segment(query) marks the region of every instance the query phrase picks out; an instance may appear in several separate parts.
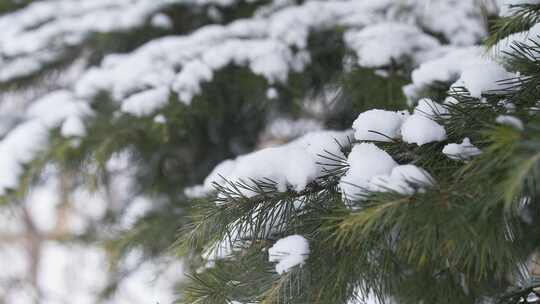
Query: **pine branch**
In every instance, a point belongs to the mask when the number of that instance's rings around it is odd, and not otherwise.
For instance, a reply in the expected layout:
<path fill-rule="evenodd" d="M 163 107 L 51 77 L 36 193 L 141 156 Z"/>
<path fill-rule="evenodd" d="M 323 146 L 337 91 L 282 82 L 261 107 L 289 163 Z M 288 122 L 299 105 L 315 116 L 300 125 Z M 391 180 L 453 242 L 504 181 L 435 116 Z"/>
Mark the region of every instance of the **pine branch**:
<path fill-rule="evenodd" d="M 509 9 L 512 10 L 512 14 L 513 15 L 496 19 L 492 27 L 490 37 L 484 43 L 489 47 L 494 46 L 499 41 L 512 34 L 525 31 L 529 29 L 534 25 L 540 21 L 540 5 L 536 4 L 520 4 L 518 5 L 510 5 Z"/>

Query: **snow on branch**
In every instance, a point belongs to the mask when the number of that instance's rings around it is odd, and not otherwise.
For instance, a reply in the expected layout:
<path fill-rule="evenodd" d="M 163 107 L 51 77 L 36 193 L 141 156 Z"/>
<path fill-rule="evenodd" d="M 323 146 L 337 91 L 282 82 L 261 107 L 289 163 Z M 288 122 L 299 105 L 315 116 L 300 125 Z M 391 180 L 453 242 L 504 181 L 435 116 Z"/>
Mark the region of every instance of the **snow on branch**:
<path fill-rule="evenodd" d="M 41 99 L 53 103 L 66 101 L 70 105 L 91 104 L 93 97 L 102 92 L 108 93 L 118 104 L 121 112 L 136 116 L 146 116 L 154 114 L 176 96 L 188 105 L 194 96 L 201 93 L 201 84 L 212 80 L 215 72 L 230 64 L 247 67 L 255 74 L 264 77 L 270 84 L 287 82 L 289 73 L 303 71 L 311 62 L 307 39 L 311 33 L 328 29 L 343 28 L 346 46 L 355 52 L 360 66 L 382 68 L 394 63 L 424 67 L 424 62 L 443 56 L 457 47 L 444 46 L 445 40 L 456 45 L 467 45 L 476 42 L 487 33 L 482 12 L 475 1 L 433 1 L 413 0 L 407 1 L 336 0 L 332 1 L 307 1 L 300 5 L 270 5 L 259 9 L 253 17 L 237 20 L 226 25 L 206 25 L 188 35 L 163 37 L 151 40 L 131 53 L 107 55 L 99 66 L 89 68 L 73 85 L 72 90 L 51 93 Z M 235 4 L 234 0 L 103 0 L 81 1 L 58 0 L 33 3 L 18 11 L 0 16 L 0 82 L 35 73 L 51 62 L 58 60 L 68 48 L 80 45 L 90 34 L 125 31 L 144 25 L 156 14 L 169 5 L 177 3 L 205 5 L 212 4 L 225 6 Z M 85 118 L 91 114 L 88 109 L 76 113 L 66 113 L 52 123 L 41 116 L 37 118 L 30 112 L 26 113 L 26 123 L 39 122 L 47 132 L 59 126 L 66 137 L 85 136 Z M 2 184 L 0 189 L 15 187 L 21 169 L 26 161 L 13 157 L 5 157 L 4 166 L 14 173 Z M 45 146 L 36 143 L 27 149 L 34 155 Z M 0 146 L 12 145 L 9 134 L 0 142 Z M 306 184 L 302 181 L 295 184 L 295 188 L 300 189 Z M 435 38 L 431 33 L 439 33 L 444 39 Z M 444 19 L 432 19 L 438 15 L 445 15 Z M 378 52 L 382 49 L 392 49 L 388 52 Z"/>
<path fill-rule="evenodd" d="M 393 62 L 401 62 L 412 59 L 413 66 L 446 52 L 435 38 L 422 31 L 418 24 L 436 32 L 443 28 L 434 20 L 425 17 L 425 10 L 437 9 L 459 18 L 448 25 L 455 30 L 440 32 L 444 35 L 457 32 L 468 37 L 455 43 L 462 44 L 477 42 L 486 32 L 479 9 L 471 2 L 466 1 L 456 9 L 453 1 L 441 1 L 447 5 L 438 4 L 428 8 L 420 1 L 399 2 L 393 1 L 310 1 L 298 6 L 289 6 L 268 14 L 257 14 L 253 17 L 236 21 L 224 26 L 212 25 L 204 27 L 187 36 L 174 36 L 153 40 L 132 53 L 106 56 L 100 67 L 90 69 L 74 87 L 78 96 L 90 99 L 100 92 L 108 92 L 121 104 L 131 96 L 148 90 L 169 89 L 175 92 L 181 101 L 189 104 L 193 97 L 201 93 L 201 83 L 212 80 L 215 72 L 230 64 L 248 67 L 253 73 L 265 77 L 269 83 L 286 82 L 290 72 L 301 72 L 311 61 L 307 43 L 310 33 L 341 26 L 346 28 L 345 39 L 347 46 L 356 52 L 361 65 L 369 67 L 384 67 Z M 153 103 L 155 112 L 163 103 Z M 383 46 L 392 52 L 378 52 Z M 393 48 L 387 48 L 388 41 L 392 42 Z"/>
<path fill-rule="evenodd" d="M 156 24 L 160 19 L 152 19 L 162 10 L 174 4 L 206 5 L 210 4 L 223 5 L 231 5 L 237 0 L 92 0 L 88 1 L 58 0 L 52 1 L 37 1 L 24 8 L 12 13 L 0 16 L 0 79 L 0 83 L 9 81 L 17 78 L 29 76 L 40 71 L 46 66 L 62 59 L 69 48 L 80 46 L 93 34 L 102 33 L 125 32 L 141 26 Z"/>

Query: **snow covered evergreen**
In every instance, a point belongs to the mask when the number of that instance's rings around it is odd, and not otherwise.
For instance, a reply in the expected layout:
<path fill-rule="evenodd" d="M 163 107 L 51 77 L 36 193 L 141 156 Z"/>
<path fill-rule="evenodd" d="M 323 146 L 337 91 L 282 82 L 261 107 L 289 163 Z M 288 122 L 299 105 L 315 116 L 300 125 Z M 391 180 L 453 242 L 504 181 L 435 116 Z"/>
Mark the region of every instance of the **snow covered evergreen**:
<path fill-rule="evenodd" d="M 123 303 L 172 302 L 174 290 L 180 303 L 452 303 L 520 303 L 536 292 L 536 229 L 540 212 L 536 205 L 538 160 L 538 79 L 540 2 L 531 0 L 305 0 L 57 0 L 23 1 L 8 0 L 0 6 L 0 195 L 6 224 L 0 227 L 0 254 L 10 270 L 0 276 L 0 299 L 8 303 Z M 71 280 L 64 268 L 81 275 Z"/>

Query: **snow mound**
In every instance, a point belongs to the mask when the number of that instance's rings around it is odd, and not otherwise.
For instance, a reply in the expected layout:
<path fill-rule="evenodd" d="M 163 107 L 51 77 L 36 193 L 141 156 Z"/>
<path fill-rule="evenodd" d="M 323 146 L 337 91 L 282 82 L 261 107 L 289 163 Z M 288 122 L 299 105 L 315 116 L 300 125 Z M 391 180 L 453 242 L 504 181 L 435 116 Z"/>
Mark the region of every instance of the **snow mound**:
<path fill-rule="evenodd" d="M 405 117 L 408 116 L 404 113 L 374 109 L 361 113 L 353 123 L 353 128 L 355 131 L 355 137 L 357 140 L 372 141 L 378 141 L 389 142 L 400 137 L 401 126 Z"/>
<path fill-rule="evenodd" d="M 33 160 L 39 153 L 47 148 L 49 133 L 53 128 L 61 127 L 61 135 L 68 137 L 75 136 L 81 136 L 85 134 L 86 130 L 82 122 L 83 118 L 92 115 L 92 111 L 87 104 L 78 100 L 68 91 L 55 91 L 38 100 L 27 109 L 27 120 L 16 126 L 0 141 L 0 179 L 0 195 L 5 194 L 6 190 L 14 188 L 18 185 L 18 181 L 23 172 L 23 167 Z"/>
<path fill-rule="evenodd" d="M 273 181 L 279 191 L 286 191 L 290 187 L 297 192 L 305 189 L 306 185 L 315 180 L 334 168 L 338 162 L 323 157 L 327 156 L 345 158 L 341 150 L 341 146 L 348 146 L 350 131 L 339 132 L 333 131 L 322 131 L 307 134 L 292 142 L 285 145 L 263 149 L 252 153 L 240 156 L 233 160 L 227 160 L 217 165 L 204 182 L 204 191 L 211 192 L 214 188 L 214 183 L 224 186 L 228 183 L 236 183 L 240 182 L 253 185 L 253 180 L 266 181 Z M 240 189 L 243 195 L 250 197 L 257 193 L 247 189 Z"/>
<path fill-rule="evenodd" d="M 412 58 L 415 63 L 423 61 L 419 57 L 424 52 L 440 47 L 439 42 L 433 37 L 423 32 L 417 26 L 394 22 L 385 22 L 379 24 L 367 27 L 357 32 L 351 31 L 345 35 L 345 40 L 351 49 L 356 50 L 359 65 L 372 68 L 389 66 L 394 63 L 401 63 L 406 62 Z"/>
<path fill-rule="evenodd" d="M 310 254 L 309 243 L 302 235 L 292 235 L 284 238 L 280 239 L 268 250 L 270 262 L 277 262 L 275 269 L 278 274 L 282 274 L 288 272 L 292 268 L 299 265 L 303 265 Z"/>
<path fill-rule="evenodd" d="M 420 146 L 428 143 L 435 142 L 443 141 L 447 138 L 445 128 L 434 121 L 420 114 L 413 114 L 405 120 L 401 130 L 402 138 L 404 142 L 411 144 L 416 144 Z"/>
<path fill-rule="evenodd" d="M 461 77 L 451 87 L 462 87 L 466 88 L 472 97 L 480 98 L 483 93 L 491 93 L 507 89 L 511 86 L 505 83 L 505 81 L 515 78 L 515 74 L 509 72 L 497 63 L 493 61 L 489 61 L 489 62 L 475 63 L 462 70 Z"/>
<path fill-rule="evenodd" d="M 469 160 L 475 156 L 481 154 L 481 150 L 479 149 L 471 143 L 469 138 L 465 137 L 461 144 L 453 143 L 448 144 L 443 148 L 442 152 L 450 158 L 454 160 L 462 160 L 466 161 Z"/>
<path fill-rule="evenodd" d="M 391 174 L 376 176 L 370 179 L 368 189 L 374 192 L 396 192 L 405 195 L 412 195 L 418 192 L 422 193 L 426 188 L 434 185 L 434 180 L 427 171 L 414 165 L 409 164 L 407 165 L 401 165 L 393 168 Z"/>
<path fill-rule="evenodd" d="M 344 200 L 352 200 L 361 199 L 369 189 L 369 182 L 371 178 L 381 175 L 387 175 L 391 174 L 393 168 L 398 165 L 389 154 L 375 145 L 370 143 L 362 143 L 354 146 L 348 157 L 349 171 L 341 178 L 340 187 L 342 194 Z"/>

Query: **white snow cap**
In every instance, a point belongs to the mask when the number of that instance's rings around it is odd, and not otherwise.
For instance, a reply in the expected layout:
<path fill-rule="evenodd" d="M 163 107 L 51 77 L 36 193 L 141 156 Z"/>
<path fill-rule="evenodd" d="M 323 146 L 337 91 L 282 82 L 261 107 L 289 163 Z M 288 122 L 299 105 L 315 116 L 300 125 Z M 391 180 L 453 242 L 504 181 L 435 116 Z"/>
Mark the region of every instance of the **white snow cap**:
<path fill-rule="evenodd" d="M 495 61 L 491 59 L 485 54 L 485 50 L 480 47 L 476 46 L 474 47 L 449 47 L 445 48 L 438 57 L 426 61 L 412 72 L 412 84 L 405 86 L 403 90 L 410 102 L 414 100 L 416 94 L 438 82 L 452 84 L 452 88 L 459 87 L 465 87 L 471 94 L 471 96 L 479 98 L 481 94 L 491 91 L 503 90 L 508 87 L 503 81 L 517 76 L 507 71 Z"/>
<path fill-rule="evenodd" d="M 198 60 L 194 60 L 184 66 L 182 70 L 176 77 L 172 86 L 175 92 L 177 92 L 179 96 L 182 101 L 189 104 L 194 97 L 196 95 L 200 94 L 202 90 L 201 83 L 213 80 L 214 73 L 210 67 L 202 61 Z"/>
<path fill-rule="evenodd" d="M 382 0 L 376 1 L 334 0 L 330 1 L 306 1 L 299 5 L 285 4 L 273 10 L 262 10 L 253 17 L 234 21 L 226 25 L 208 25 L 182 36 L 170 36 L 154 39 L 128 54 L 111 54 L 106 56 L 100 66 L 88 70 L 75 85 L 78 97 L 90 98 L 103 91 L 108 92 L 119 104 L 141 91 L 166 86 L 174 91 L 182 102 L 189 104 L 196 95 L 201 94 L 201 84 L 211 80 L 216 72 L 230 64 L 248 68 L 255 74 L 264 77 L 270 84 L 285 83 L 290 72 L 302 72 L 311 61 L 308 45 L 310 33 L 339 26 L 343 27 L 347 46 L 355 52 L 361 64 L 369 67 L 389 65 L 393 61 L 409 61 L 415 66 L 427 60 L 438 58 L 453 48 L 442 46 L 430 33 L 439 33 L 456 45 L 470 45 L 479 41 L 486 33 L 482 11 L 471 1 L 440 0 L 429 4 L 429 13 L 423 0 L 406 1 L 408 9 L 402 12 L 402 1 Z M 160 11 L 172 2 L 168 0 L 156 0 L 144 11 L 153 23 L 164 24 Z M 123 2 L 122 7 L 136 0 L 114 0 Z M 142 5 L 148 1 L 138 0 L 138 4 Z M 273 99 L 273 93 L 269 90 L 269 96 Z M 421 29 L 414 24 L 423 24 Z"/>
<path fill-rule="evenodd" d="M 447 138 L 445 128 L 429 118 L 428 118 L 421 114 L 414 114 L 407 118 L 402 127 L 401 132 L 403 141 L 411 144 L 415 143 L 420 146 L 430 142 L 434 142 L 443 141 Z"/>
<path fill-rule="evenodd" d="M 349 156 L 348 160 L 350 167 L 346 175 L 341 178 L 340 187 L 342 194 L 344 200 L 362 200 L 367 193 L 372 192 L 385 192 L 392 191 L 406 195 L 411 195 L 417 192 L 424 192 L 426 187 L 434 185 L 434 180 L 428 172 L 412 164 L 403 165 L 399 165 L 394 161 L 390 155 L 373 144 L 369 143 L 363 143 L 354 146 Z"/>
<path fill-rule="evenodd" d="M 345 158 L 340 146 L 348 146 L 350 131 L 339 132 L 335 131 L 321 131 L 309 133 L 285 145 L 263 149 L 252 153 L 241 156 L 233 160 L 227 160 L 218 165 L 204 181 L 204 187 L 207 192 L 213 191 L 213 182 L 224 186 L 226 181 L 250 183 L 252 179 L 257 180 L 269 179 L 275 182 L 279 191 L 286 191 L 289 186 L 298 191 L 303 191 L 307 184 L 313 181 L 332 168 L 333 161 L 320 157 L 328 153 Z M 243 195 L 250 196 L 256 195 L 252 191 L 241 189 Z"/>
<path fill-rule="evenodd" d="M 367 27 L 357 32 L 351 31 L 347 32 L 345 36 L 346 43 L 357 53 L 360 66 L 369 67 L 384 67 L 389 65 L 393 62 L 401 62 L 412 57 L 413 61 L 419 61 L 413 57 L 422 55 L 422 51 L 430 50 L 440 46 L 439 42 L 433 37 L 425 33 L 416 26 L 402 23 L 392 22 L 385 22 Z"/>
<path fill-rule="evenodd" d="M 61 130 L 61 135 L 64 137 L 82 137 L 86 135 L 86 128 L 81 118 L 77 116 L 71 116 L 66 119 L 62 125 Z"/>
<path fill-rule="evenodd" d="M 495 92 L 503 90 L 509 87 L 509 85 L 504 83 L 505 80 L 508 80 L 516 77 L 516 75 L 507 71 L 499 64 L 493 61 L 484 61 L 486 62 L 477 63 L 469 66 L 462 71 L 461 76 L 456 83 L 453 84 L 452 87 L 465 87 L 469 92 L 472 97 L 481 98 L 482 93 Z"/>
<path fill-rule="evenodd" d="M 233 0 L 130 0 L 55 0 L 33 2 L 18 10 L 0 16 L 0 26 L 3 30 L 0 34 L 0 58 L 5 59 L 0 66 L 0 81 L 9 81 L 15 78 L 27 76 L 40 71 L 49 64 L 56 62 L 64 56 L 67 49 L 82 44 L 95 33 L 101 33 L 126 32 L 146 25 L 149 21 L 154 27 L 168 28 L 172 26 L 170 18 L 159 12 L 178 3 L 193 5 L 208 4 L 229 5 L 237 2 Z"/>
<path fill-rule="evenodd" d="M 355 137 L 357 140 L 376 141 L 382 141 L 387 142 L 400 137 L 401 126 L 405 117 L 408 116 L 403 112 L 397 112 L 374 109 L 361 113 L 353 123 L 353 129 L 355 129 Z"/>
<path fill-rule="evenodd" d="M 279 94 L 276 88 L 272 87 L 270 87 L 266 92 L 266 97 L 269 99 L 277 99 L 279 96 Z"/>
<path fill-rule="evenodd" d="M 385 192 L 392 191 L 406 195 L 411 195 L 417 192 L 423 193 L 426 187 L 432 186 L 434 184 L 434 180 L 428 172 L 414 165 L 409 164 L 407 165 L 402 165 L 394 167 L 390 175 L 381 175 L 373 177 L 369 183 L 369 190 L 376 192 Z"/>
<path fill-rule="evenodd" d="M 162 114 L 159 114 L 154 117 L 153 122 L 157 124 L 165 124 L 167 121 L 166 117 Z"/>
<path fill-rule="evenodd" d="M 451 48 L 445 55 L 433 60 L 428 61 L 422 64 L 412 72 L 412 80 L 415 87 L 421 87 L 428 86 L 435 82 L 452 82 L 458 79 L 465 68 L 482 60 L 481 57 L 484 51 L 481 47 L 466 47 L 464 48 Z"/>
<path fill-rule="evenodd" d="M 523 122 L 518 118 L 510 115 L 499 115 L 496 119 L 496 121 L 497 123 L 506 125 L 511 126 L 519 130 L 523 130 L 524 128 Z"/>
<path fill-rule="evenodd" d="M 159 14 L 154 15 L 151 20 L 151 25 L 157 28 L 168 29 L 172 28 L 173 24 L 173 22 L 171 18 L 167 15 L 163 13 L 159 13 Z"/>
<path fill-rule="evenodd" d="M 267 125 L 261 136 L 261 142 L 270 141 L 274 139 L 294 139 L 312 132 L 320 131 L 324 129 L 323 124 L 319 120 L 308 118 L 293 119 L 280 117 L 274 120 L 270 121 Z"/>
<path fill-rule="evenodd" d="M 286 237 L 279 240 L 268 250 L 270 262 L 277 262 L 275 269 L 278 274 L 282 274 L 288 272 L 293 267 L 304 264 L 310 252 L 308 241 L 301 235 L 292 235 L 287 237 Z"/>
<path fill-rule="evenodd" d="M 443 148 L 442 152 L 450 158 L 454 160 L 462 160 L 466 161 L 477 155 L 481 154 L 481 150 L 479 149 L 470 142 L 469 138 L 465 137 L 461 144 L 454 143 L 448 144 Z"/>
<path fill-rule="evenodd" d="M 60 90 L 52 92 L 39 99 L 27 109 L 27 116 L 28 120 L 14 127 L 0 142 L 0 185 L 0 195 L 5 194 L 6 189 L 16 188 L 20 176 L 23 172 L 23 166 L 32 160 L 36 155 L 47 147 L 49 131 L 57 127 L 61 127 L 61 134 L 68 137 L 84 135 L 86 131 L 82 122 L 82 118 L 93 114 L 88 104 L 76 99 L 69 91 Z"/>
<path fill-rule="evenodd" d="M 30 161 L 41 151 L 46 147 L 48 136 L 48 129 L 44 124 L 37 120 L 32 120 L 16 126 L 0 143 L 0 169 L 0 195 L 4 195 L 6 190 L 17 186 L 20 175 L 23 173 L 23 165 Z"/>
<path fill-rule="evenodd" d="M 149 115 L 153 113 L 158 109 L 163 107 L 168 101 L 170 96 L 169 89 L 165 87 L 160 88 L 152 89 L 135 94 L 131 96 L 124 101 L 121 106 L 121 111 L 127 113 L 137 116 L 141 117 Z"/>
<path fill-rule="evenodd" d="M 88 104 L 76 98 L 70 91 L 62 90 L 54 91 L 40 98 L 30 105 L 26 112 L 29 118 L 39 120 L 46 126 L 51 129 L 60 126 L 65 119 L 69 117 L 82 117 L 91 115 L 92 111 Z"/>
<path fill-rule="evenodd" d="M 358 140 L 363 140 L 382 141 L 387 142 L 401 137 L 406 143 L 416 143 L 419 145 L 435 141 L 441 141 L 446 139 L 446 133 L 443 127 L 431 119 L 449 113 L 446 108 L 430 99 L 425 98 L 419 101 L 418 107 L 416 107 L 412 116 L 406 111 L 395 112 L 375 109 L 364 112 L 360 114 L 353 124 L 355 131 L 355 138 Z"/>
<path fill-rule="evenodd" d="M 349 169 L 346 174 L 341 178 L 340 187 L 342 194 L 344 200 L 352 200 L 361 199 L 369 188 L 369 182 L 371 178 L 380 175 L 389 175 L 393 168 L 397 166 L 397 164 L 389 154 L 372 143 L 362 143 L 354 146 L 348 157 Z"/>

